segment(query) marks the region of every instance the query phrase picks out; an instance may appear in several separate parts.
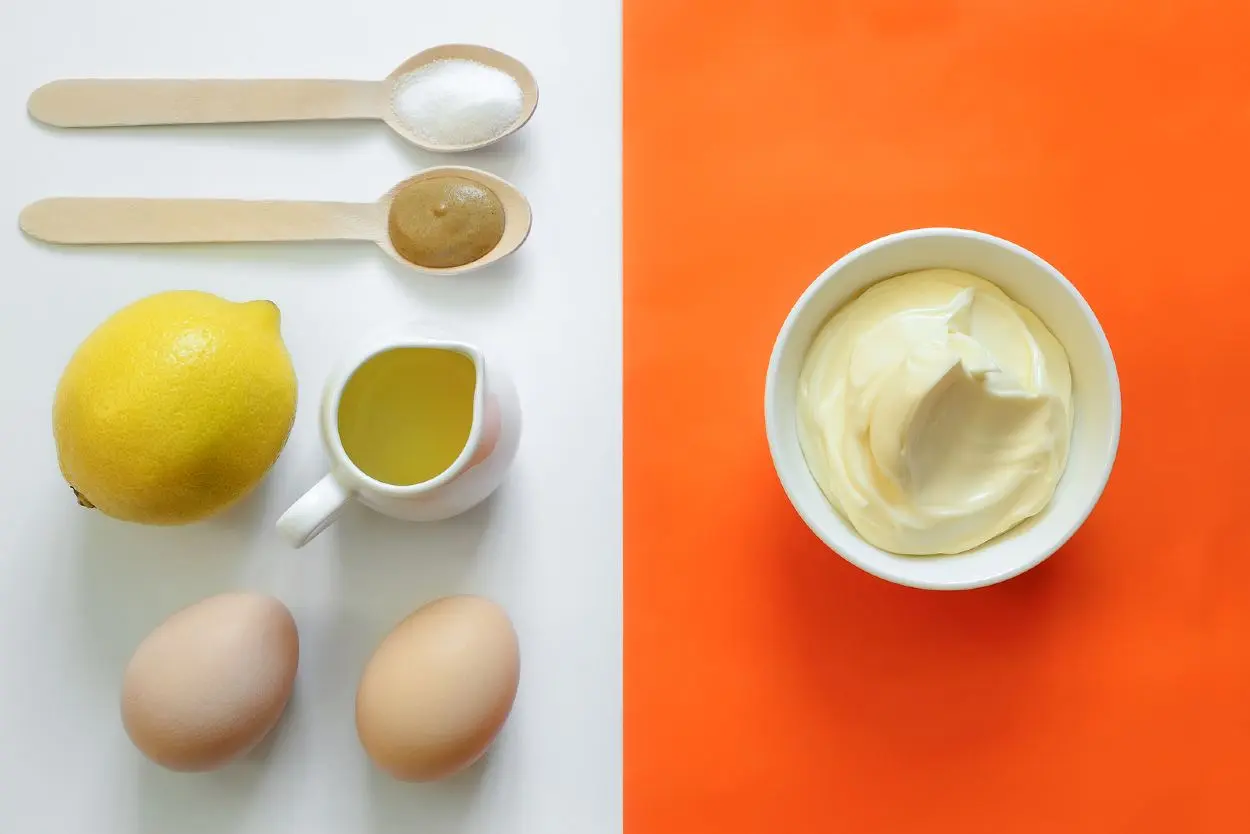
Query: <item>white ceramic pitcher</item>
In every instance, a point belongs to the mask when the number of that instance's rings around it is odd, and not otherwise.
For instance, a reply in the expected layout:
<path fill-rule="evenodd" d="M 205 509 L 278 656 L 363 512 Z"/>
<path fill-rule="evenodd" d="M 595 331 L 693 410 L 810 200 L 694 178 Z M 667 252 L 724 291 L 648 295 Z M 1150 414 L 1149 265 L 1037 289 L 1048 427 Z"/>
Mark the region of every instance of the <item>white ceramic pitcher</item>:
<path fill-rule="evenodd" d="M 474 345 L 449 337 L 426 325 L 413 323 L 394 329 L 379 331 L 362 341 L 338 366 L 324 385 L 320 423 L 322 439 L 330 462 L 330 472 L 283 514 L 276 524 L 281 534 L 293 547 L 302 547 L 331 525 L 352 498 L 386 515 L 412 521 L 435 521 L 461 514 L 484 500 L 501 484 L 520 444 L 521 410 L 516 390 L 506 372 Z M 353 462 L 344 447 L 339 428 L 341 395 L 355 372 L 373 358 L 405 347 L 457 353 L 471 359 L 475 371 L 471 424 L 467 440 L 452 464 L 435 476 L 414 485 L 399 486 L 373 478 Z M 413 379 L 413 385 L 423 385 L 423 380 Z"/>

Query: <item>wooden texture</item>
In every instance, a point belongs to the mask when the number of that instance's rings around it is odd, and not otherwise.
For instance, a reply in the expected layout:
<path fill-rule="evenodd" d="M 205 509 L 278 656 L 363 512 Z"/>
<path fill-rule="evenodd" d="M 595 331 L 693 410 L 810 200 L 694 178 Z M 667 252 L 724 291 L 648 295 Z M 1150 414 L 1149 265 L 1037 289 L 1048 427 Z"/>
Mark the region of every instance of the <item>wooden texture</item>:
<path fill-rule="evenodd" d="M 72 128 L 353 119 L 384 118 L 390 107 L 389 86 L 386 82 L 334 80 L 63 80 L 50 83 L 34 91 L 27 106 L 33 118 L 52 126 Z"/>
<path fill-rule="evenodd" d="M 1246 430 L 1250 250 L 1244 245 L 1250 138 L 1247 92 L 1250 4 L 1218 0 L 1049 0 L 1035 3 L 1004 0 L 625 0 L 625 578 L 624 807 L 626 834 L 805 832 L 860 834 L 1216 834 L 1250 831 L 1246 753 L 1250 745 L 1250 526 L 1246 526 L 1245 473 L 1250 471 L 1250 434 Z M 802 524 L 778 484 L 767 452 L 762 405 L 765 373 L 775 334 L 797 296 L 822 270 L 854 246 L 895 230 L 936 225 L 971 227 L 1012 239 L 1054 262 L 1083 292 L 1104 325 L 1122 375 L 1124 420 L 1118 460 L 1103 500 L 1071 543 L 1033 572 L 990 589 L 942 594 L 899 588 L 860 572 L 827 550 Z"/>
<path fill-rule="evenodd" d="M 379 119 L 412 144 L 433 152 L 461 152 L 486 147 L 518 131 L 533 117 L 540 94 L 535 76 L 521 61 L 500 51 L 473 44 L 444 44 L 427 49 L 404 61 L 383 81 L 331 80 L 244 80 L 70 79 L 51 82 L 34 91 L 28 102 L 28 111 L 35 120 L 60 128 L 86 128 L 327 120 Z M 451 59 L 470 60 L 499 70 L 513 77 L 522 93 L 522 109 L 516 120 L 498 135 L 477 143 L 447 145 L 427 142 L 395 113 L 393 98 L 397 86 L 408 74 L 434 61 Z"/>
<path fill-rule="evenodd" d="M 526 197 L 511 183 L 488 172 L 467 166 L 440 166 L 427 169 L 395 185 L 376 203 L 261 201 L 210 199 L 86 198 L 64 197 L 44 199 L 25 208 L 19 218 L 20 228 L 31 237 L 48 243 L 74 245 L 205 243 L 334 240 L 366 240 L 375 243 L 400 264 L 421 272 L 443 275 L 459 274 L 488 266 L 515 252 L 528 238 L 532 224 L 532 210 Z M 505 213 L 505 228 L 499 243 L 480 259 L 464 266 L 448 268 L 423 268 L 404 259 L 393 247 L 388 232 L 388 213 L 395 194 L 415 182 L 442 176 L 455 176 L 470 179 L 493 191 L 499 198 Z"/>
<path fill-rule="evenodd" d="M 53 198 L 34 203 L 21 213 L 20 226 L 30 236 L 46 242 L 62 244 L 158 244 L 204 242 L 308 241 L 342 239 L 375 240 L 384 232 L 385 208 L 375 204 L 179 199 Z"/>

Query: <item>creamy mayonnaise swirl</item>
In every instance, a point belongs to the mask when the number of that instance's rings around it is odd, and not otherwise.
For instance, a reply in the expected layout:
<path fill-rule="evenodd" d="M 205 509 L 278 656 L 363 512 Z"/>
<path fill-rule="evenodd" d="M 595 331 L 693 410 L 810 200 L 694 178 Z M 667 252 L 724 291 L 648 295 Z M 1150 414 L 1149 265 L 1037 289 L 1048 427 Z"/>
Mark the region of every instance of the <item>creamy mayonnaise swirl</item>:
<path fill-rule="evenodd" d="M 1073 419 L 1070 364 L 1063 348 L 1038 317 L 981 277 L 951 269 L 929 269 L 889 278 L 873 286 L 839 310 L 821 329 L 805 359 L 798 386 L 798 434 L 807 465 L 827 498 L 865 540 L 881 549 L 904 555 L 956 554 L 980 545 L 1041 511 L 1049 502 L 1066 465 Z"/>

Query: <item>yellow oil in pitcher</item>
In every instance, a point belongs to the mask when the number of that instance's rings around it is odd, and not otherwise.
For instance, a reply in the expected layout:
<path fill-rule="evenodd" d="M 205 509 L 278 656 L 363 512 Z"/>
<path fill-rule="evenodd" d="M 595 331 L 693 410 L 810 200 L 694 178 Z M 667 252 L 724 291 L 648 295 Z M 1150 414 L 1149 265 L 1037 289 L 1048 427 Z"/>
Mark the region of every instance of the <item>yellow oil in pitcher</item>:
<path fill-rule="evenodd" d="M 339 435 L 347 456 L 361 471 L 380 482 L 404 487 L 425 482 L 447 470 L 464 450 L 473 426 L 476 370 L 473 360 L 462 353 L 434 348 L 397 348 L 378 354 L 356 369 L 343 389 L 337 415 Z"/>

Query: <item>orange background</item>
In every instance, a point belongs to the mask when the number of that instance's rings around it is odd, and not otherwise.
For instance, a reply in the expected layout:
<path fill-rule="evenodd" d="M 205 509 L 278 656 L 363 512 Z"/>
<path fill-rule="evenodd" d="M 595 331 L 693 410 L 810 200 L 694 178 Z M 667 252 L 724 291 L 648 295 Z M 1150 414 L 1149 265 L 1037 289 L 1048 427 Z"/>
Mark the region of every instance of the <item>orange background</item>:
<path fill-rule="evenodd" d="M 1157 0 L 625 0 L 626 491 L 625 814 L 627 834 L 774 832 L 1250 832 L 1250 559 L 1247 404 L 1250 144 L 1250 3 Z M 839 255 L 877 235 L 923 225 L 961 225 L 1004 236 L 1040 253 L 1073 279 L 1101 318 L 1120 365 L 1125 419 L 1119 460 L 1101 505 L 1071 544 L 1034 572 L 992 589 L 948 594 L 901 589 L 861 573 L 824 548 L 793 513 L 770 468 L 762 417 L 764 374 L 774 335 L 799 292 Z"/>

